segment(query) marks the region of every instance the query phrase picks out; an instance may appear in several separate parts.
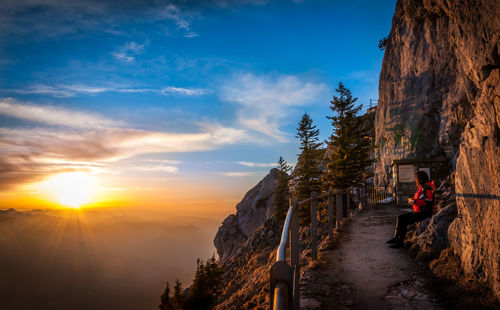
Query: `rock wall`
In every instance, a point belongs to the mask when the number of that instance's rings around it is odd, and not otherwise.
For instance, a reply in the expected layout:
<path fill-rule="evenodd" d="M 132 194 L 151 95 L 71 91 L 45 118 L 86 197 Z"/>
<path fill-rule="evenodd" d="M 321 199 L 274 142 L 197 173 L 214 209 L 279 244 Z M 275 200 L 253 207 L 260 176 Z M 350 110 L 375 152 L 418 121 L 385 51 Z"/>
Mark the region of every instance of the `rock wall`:
<path fill-rule="evenodd" d="M 448 237 L 453 250 L 459 257 L 466 275 L 472 279 L 483 281 L 493 288 L 495 294 L 500 298 L 500 243 L 500 95 L 499 91 L 500 47 L 500 2 L 496 0 L 398 0 L 391 30 L 388 39 L 380 76 L 379 99 L 375 120 L 376 142 L 380 147 L 376 152 L 377 162 L 375 170 L 377 184 L 388 184 L 390 164 L 393 159 L 410 158 L 429 158 L 443 156 L 449 160 L 450 173 L 455 173 L 454 187 L 458 216 L 448 228 Z"/>

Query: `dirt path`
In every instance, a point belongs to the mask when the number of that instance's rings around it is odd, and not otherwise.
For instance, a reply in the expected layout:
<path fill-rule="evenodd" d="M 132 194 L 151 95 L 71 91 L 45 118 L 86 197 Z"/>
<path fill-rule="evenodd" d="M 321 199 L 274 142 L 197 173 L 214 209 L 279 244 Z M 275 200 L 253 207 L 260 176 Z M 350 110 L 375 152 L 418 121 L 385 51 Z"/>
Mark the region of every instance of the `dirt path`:
<path fill-rule="evenodd" d="M 442 309 L 432 294 L 425 286 L 427 280 L 424 266 L 417 263 L 408 255 L 406 250 L 389 248 L 385 241 L 391 237 L 394 230 L 395 216 L 405 211 L 392 207 L 365 210 L 358 215 L 347 221 L 337 243 L 337 248 L 324 252 L 323 257 L 325 262 L 323 266 L 311 274 L 311 279 L 308 284 L 309 288 L 305 294 L 301 303 L 302 309 Z"/>

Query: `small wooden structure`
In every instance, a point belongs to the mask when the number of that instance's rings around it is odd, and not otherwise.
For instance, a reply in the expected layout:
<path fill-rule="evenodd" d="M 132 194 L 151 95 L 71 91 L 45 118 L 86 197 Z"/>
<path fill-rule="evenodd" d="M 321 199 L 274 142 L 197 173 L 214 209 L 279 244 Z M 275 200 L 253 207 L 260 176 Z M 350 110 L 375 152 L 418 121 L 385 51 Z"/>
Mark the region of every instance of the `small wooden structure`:
<path fill-rule="evenodd" d="M 425 171 L 429 176 L 429 180 L 436 180 L 436 186 L 437 188 L 442 181 L 444 176 L 448 175 L 448 161 L 443 158 L 437 158 L 433 159 L 403 159 L 393 160 L 391 165 L 393 186 L 395 194 L 396 205 L 407 205 L 408 198 L 412 197 L 416 191 L 416 187 L 414 178 L 414 174 L 419 171 Z"/>

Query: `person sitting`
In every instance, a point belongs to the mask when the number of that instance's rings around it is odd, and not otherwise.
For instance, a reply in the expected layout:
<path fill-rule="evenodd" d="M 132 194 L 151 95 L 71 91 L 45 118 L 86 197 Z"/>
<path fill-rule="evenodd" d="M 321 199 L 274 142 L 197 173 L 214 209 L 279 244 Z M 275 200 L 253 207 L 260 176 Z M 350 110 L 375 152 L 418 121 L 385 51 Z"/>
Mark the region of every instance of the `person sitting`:
<path fill-rule="evenodd" d="M 408 225 L 421 221 L 431 216 L 434 211 L 434 199 L 435 181 L 430 181 L 427 173 L 423 171 L 418 171 L 415 175 L 415 181 L 417 186 L 417 190 L 413 198 L 409 198 L 408 202 L 413 205 L 413 212 L 404 213 L 398 216 L 397 219 L 394 237 L 386 242 L 392 244 L 390 248 L 399 248 L 403 247 Z"/>

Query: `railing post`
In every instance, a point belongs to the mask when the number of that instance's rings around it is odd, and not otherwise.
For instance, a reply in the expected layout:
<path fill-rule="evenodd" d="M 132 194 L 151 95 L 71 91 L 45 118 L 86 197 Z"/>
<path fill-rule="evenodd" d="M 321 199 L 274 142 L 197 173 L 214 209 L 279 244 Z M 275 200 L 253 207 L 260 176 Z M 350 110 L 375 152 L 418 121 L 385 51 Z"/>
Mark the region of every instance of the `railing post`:
<path fill-rule="evenodd" d="M 333 191 L 330 187 L 328 197 L 328 226 L 329 232 L 328 230 L 329 240 L 333 240 Z"/>
<path fill-rule="evenodd" d="M 344 202 L 341 206 L 342 210 L 342 216 L 343 218 L 347 218 L 348 216 L 348 209 Z M 347 191 L 343 191 L 342 193 L 343 199 L 345 194 L 346 196 Z M 348 200 L 346 199 L 344 200 L 342 201 L 345 202 Z"/>
<path fill-rule="evenodd" d="M 360 193 L 359 188 L 358 186 L 354 188 L 354 197 L 356 200 L 356 202 L 354 204 L 355 209 L 359 211 L 360 209 L 361 211 L 361 200 L 359 196 Z"/>
<path fill-rule="evenodd" d="M 312 259 L 316 260 L 317 258 L 317 242 L 316 238 L 317 232 L 317 204 L 316 200 L 317 194 L 316 192 L 312 192 L 311 209 L 311 255 Z"/>
<path fill-rule="evenodd" d="M 368 190 L 366 186 L 366 183 L 365 186 L 363 188 L 363 202 L 365 203 L 364 208 L 365 210 L 368 206 Z"/>
<path fill-rule="evenodd" d="M 288 309 L 290 304 L 292 304 L 292 270 L 286 262 L 282 261 L 277 261 L 271 266 L 270 271 L 270 287 L 269 291 L 270 295 L 270 300 L 269 304 L 271 309 Z M 277 297 L 275 300 L 275 296 Z"/>
<path fill-rule="evenodd" d="M 298 207 L 298 203 L 296 199 L 294 202 L 294 211 L 291 218 L 290 229 L 290 264 L 291 268 L 293 272 L 293 280 L 292 305 L 292 309 L 296 310 L 300 309 L 300 299 L 299 294 L 300 290 L 299 283 L 300 272 L 299 257 L 299 226 Z"/>
<path fill-rule="evenodd" d="M 336 198 L 336 229 L 337 231 L 341 231 L 341 224 L 343 212 L 342 210 L 343 202 L 342 191 L 338 189 L 335 190 Z"/>
<path fill-rule="evenodd" d="M 346 203 L 347 201 L 346 210 L 346 217 L 350 217 L 351 207 L 350 201 L 351 199 L 350 195 L 351 193 L 351 189 L 347 189 L 346 195 L 347 195 Z"/>

